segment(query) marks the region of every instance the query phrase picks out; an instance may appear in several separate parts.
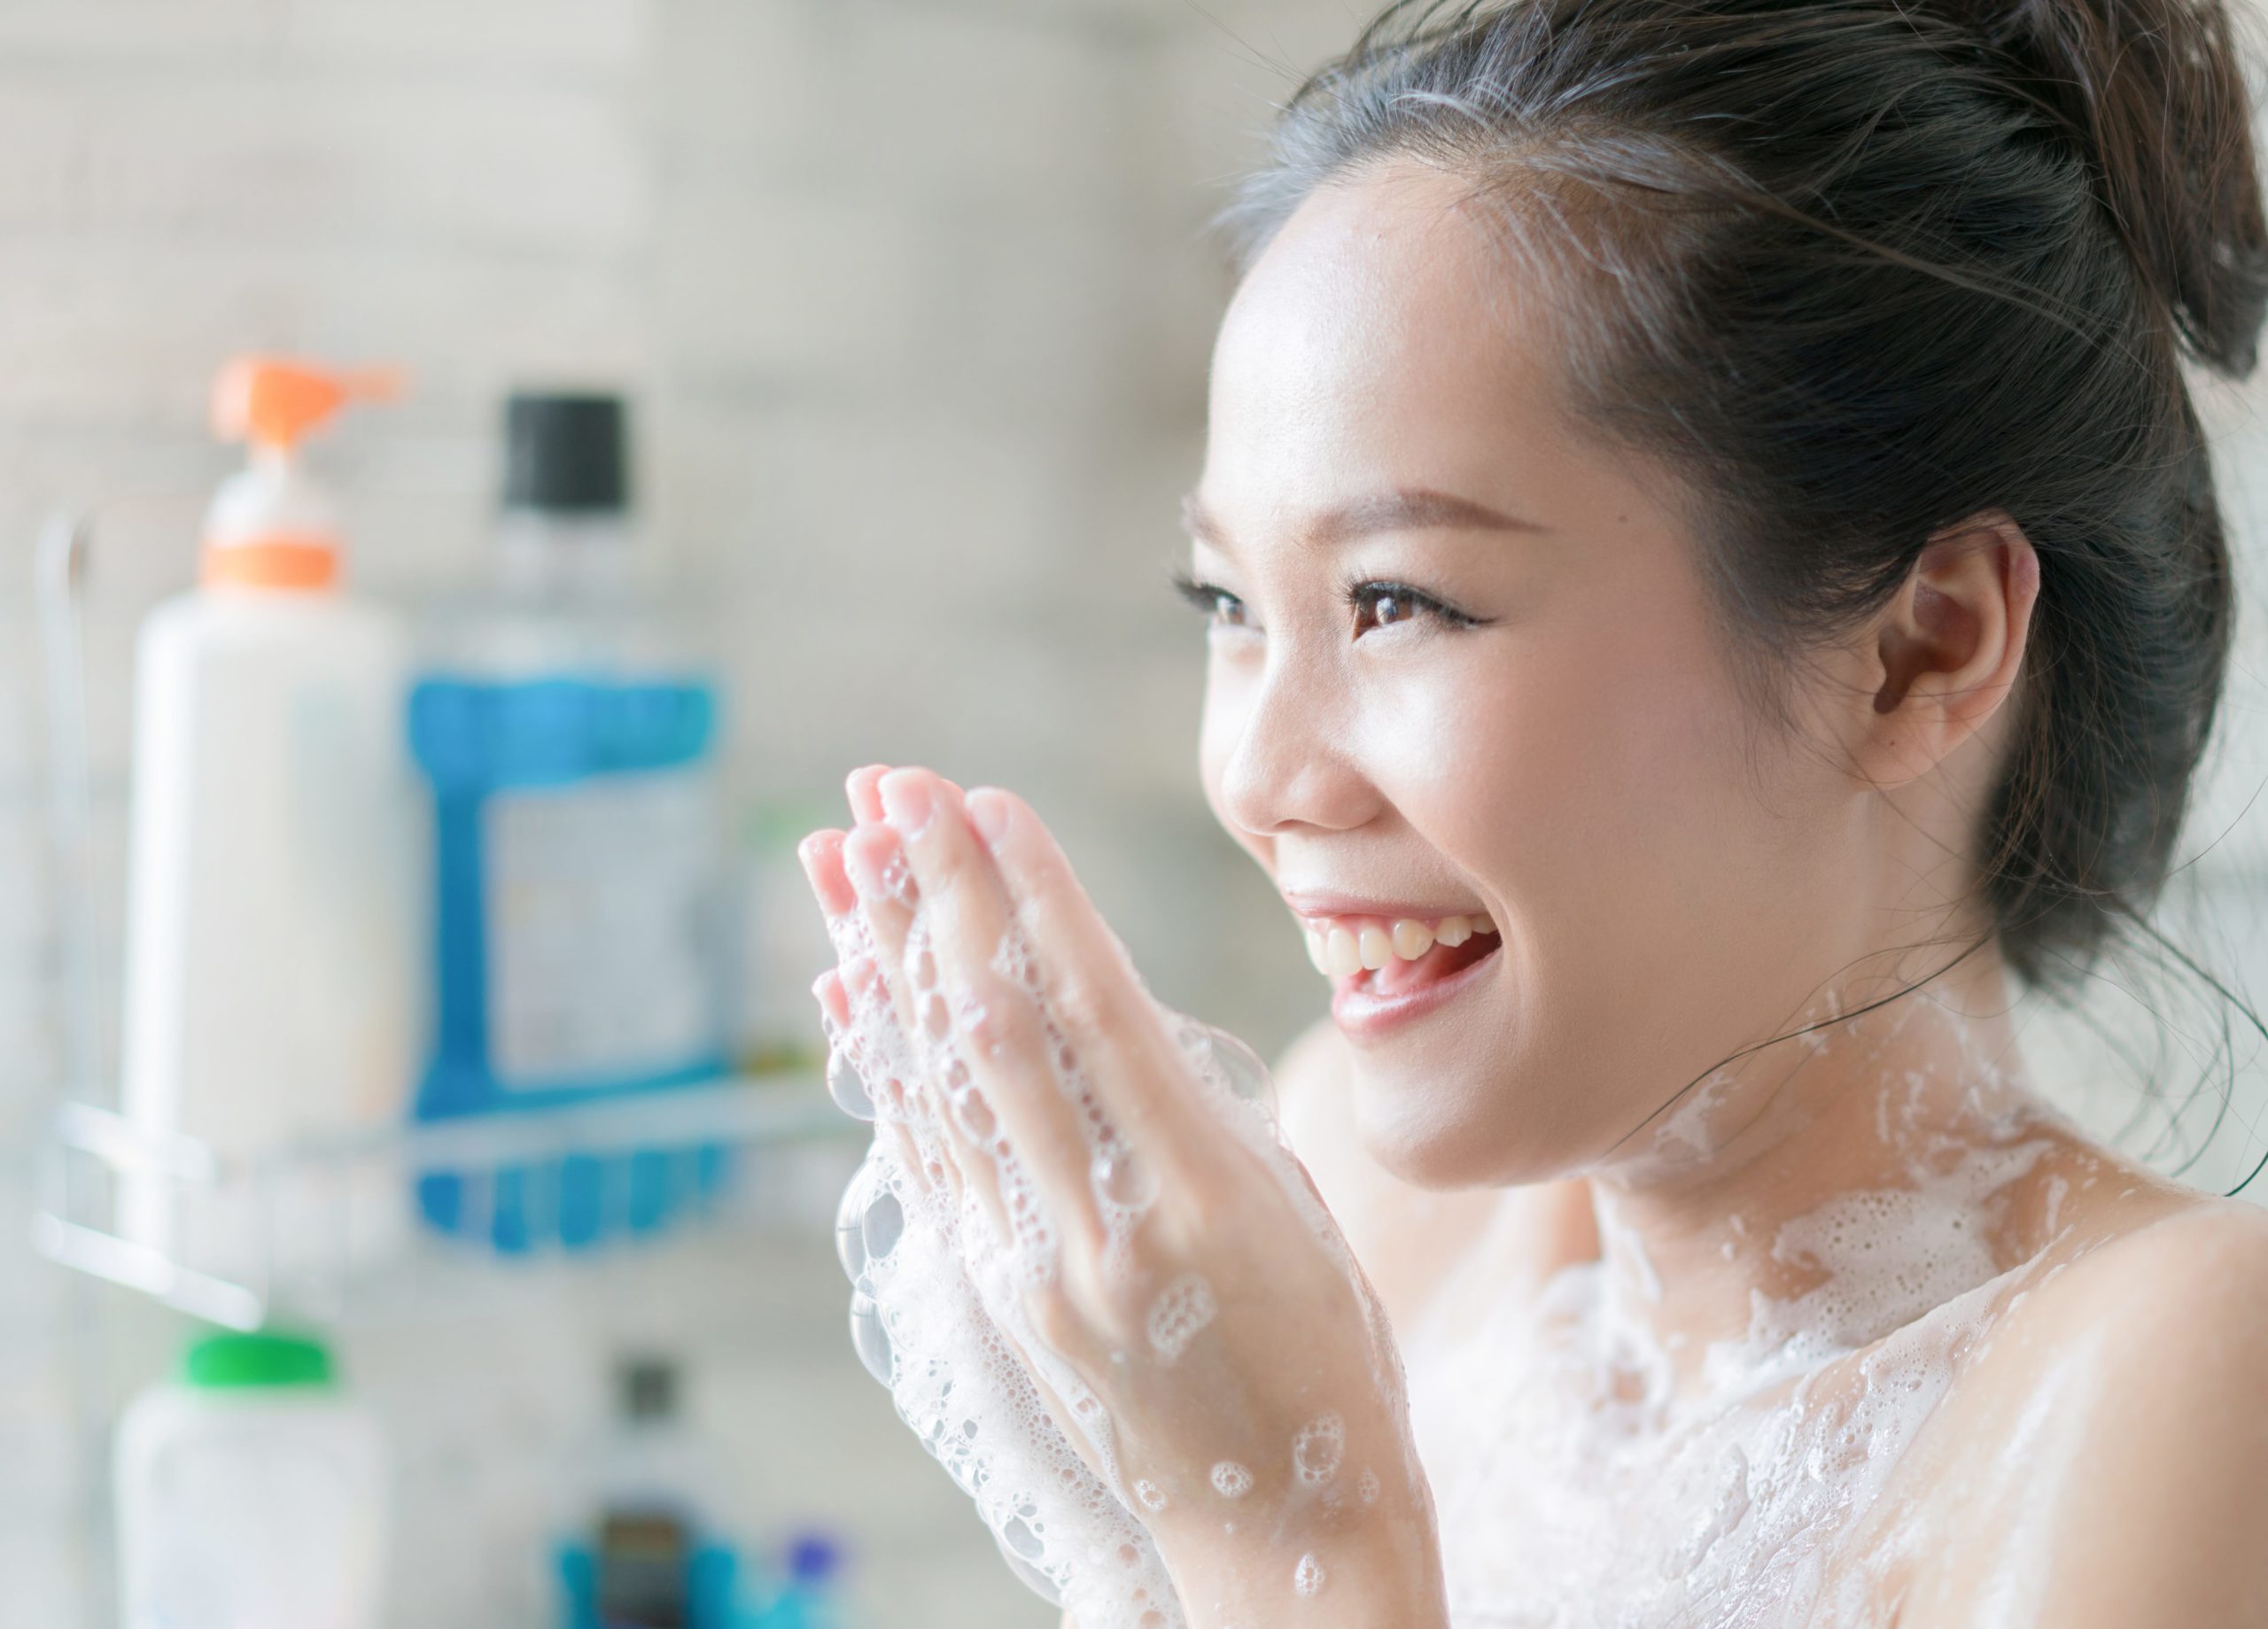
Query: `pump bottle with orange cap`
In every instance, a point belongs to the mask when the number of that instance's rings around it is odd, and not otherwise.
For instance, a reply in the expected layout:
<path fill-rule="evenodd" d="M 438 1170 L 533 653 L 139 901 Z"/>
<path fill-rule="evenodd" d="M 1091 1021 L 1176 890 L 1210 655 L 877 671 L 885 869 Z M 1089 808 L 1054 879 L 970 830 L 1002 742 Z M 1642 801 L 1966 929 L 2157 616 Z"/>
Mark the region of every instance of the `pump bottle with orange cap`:
<path fill-rule="evenodd" d="M 199 586 L 153 610 L 141 630 L 136 654 L 122 1051 L 124 1113 L 150 1134 L 192 1137 L 241 1170 L 287 1148 L 390 1121 L 401 1112 L 422 1036 L 416 999 L 416 785 L 400 723 L 408 669 L 406 637 L 392 616 L 345 591 L 343 537 L 331 500 L 298 462 L 299 443 L 351 399 L 391 396 L 392 378 L 257 357 L 224 368 L 214 395 L 215 432 L 251 444 L 249 466 L 222 483 L 206 513 Z M 152 1177 L 128 1182 L 121 1194 L 121 1225 L 130 1238 L 225 1276 L 316 1265 L 283 1253 L 386 1248 L 394 1229 L 321 1185 L 338 1172 L 313 1175 L 307 1191 L 279 1191 L 274 1168 L 267 1185 L 198 1192 Z M 357 1237 L 339 1237 L 342 1216 L 353 1217 Z M 320 1206 L 324 1223 L 294 1212 Z"/>

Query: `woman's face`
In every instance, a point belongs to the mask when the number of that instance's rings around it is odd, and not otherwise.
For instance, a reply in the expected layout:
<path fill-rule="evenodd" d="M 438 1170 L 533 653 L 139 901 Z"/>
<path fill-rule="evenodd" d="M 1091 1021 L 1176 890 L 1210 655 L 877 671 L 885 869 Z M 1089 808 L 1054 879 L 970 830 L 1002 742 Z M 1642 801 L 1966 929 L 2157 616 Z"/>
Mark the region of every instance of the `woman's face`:
<path fill-rule="evenodd" d="M 1703 1070 L 1785 1023 L 1851 937 L 1851 868 L 1863 832 L 1850 775 L 1752 720 L 1721 651 L 1677 490 L 1657 466 L 1584 437 L 1561 404 L 1552 335 L 1457 178 L 1400 164 L 1320 190 L 1305 202 L 1247 275 L 1222 326 L 1214 359 L 1207 463 L 1190 512 L 1196 594 L 1212 612 L 1201 772 L 1215 813 L 1284 892 L 1297 932 L 1354 946 L 1420 951 L 1332 981 L 1334 1015 L 1355 1057 L 1358 1120 L 1373 1152 L 1410 1179 L 1438 1185 L 1536 1179 L 1598 1160 Z M 1496 930 L 1443 944 L 1478 915 Z"/>

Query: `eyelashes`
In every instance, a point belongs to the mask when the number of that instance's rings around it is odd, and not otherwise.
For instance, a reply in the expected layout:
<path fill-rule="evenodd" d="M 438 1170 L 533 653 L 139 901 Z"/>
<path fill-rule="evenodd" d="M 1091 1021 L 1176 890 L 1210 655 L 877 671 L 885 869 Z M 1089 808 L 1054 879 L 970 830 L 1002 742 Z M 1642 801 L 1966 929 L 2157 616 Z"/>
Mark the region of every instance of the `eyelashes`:
<path fill-rule="evenodd" d="M 1431 593 L 1397 580 L 1355 578 L 1344 584 L 1341 597 L 1350 614 L 1354 636 L 1423 618 L 1444 629 L 1463 630 L 1486 625 L 1487 620 L 1471 616 Z M 1241 628 L 1252 625 L 1245 601 L 1231 591 L 1184 572 L 1174 572 L 1171 583 L 1177 593 L 1216 626 Z"/>
<path fill-rule="evenodd" d="M 1405 583 L 1378 579 L 1356 579 L 1345 586 L 1345 599 L 1355 617 L 1356 637 L 1375 628 L 1397 624 L 1422 616 L 1450 629 L 1467 629 L 1480 625 L 1480 621 L 1430 593 Z"/>
<path fill-rule="evenodd" d="M 1182 571 L 1176 571 L 1172 578 L 1172 586 L 1178 595 L 1218 626 L 1244 626 L 1245 604 L 1239 598 L 1226 590 Z"/>

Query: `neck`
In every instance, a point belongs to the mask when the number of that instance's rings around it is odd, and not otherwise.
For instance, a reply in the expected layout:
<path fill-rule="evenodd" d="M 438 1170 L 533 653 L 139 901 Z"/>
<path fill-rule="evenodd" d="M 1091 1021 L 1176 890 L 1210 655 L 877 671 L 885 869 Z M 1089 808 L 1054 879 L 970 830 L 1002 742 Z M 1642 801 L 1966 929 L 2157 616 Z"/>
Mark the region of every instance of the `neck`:
<path fill-rule="evenodd" d="M 1712 1345 L 1764 1342 L 1821 1353 L 1862 1345 L 1999 1271 L 1995 1195 L 2037 1152 L 2037 1128 L 2009 1020 L 2006 974 L 1990 945 L 1918 989 L 1867 1012 L 1862 991 L 1838 991 L 1787 1028 L 1809 1032 L 1764 1047 L 1708 1077 L 1591 1176 L 1609 1298 L 1671 1355 L 1681 1388 L 1704 1373 Z"/>

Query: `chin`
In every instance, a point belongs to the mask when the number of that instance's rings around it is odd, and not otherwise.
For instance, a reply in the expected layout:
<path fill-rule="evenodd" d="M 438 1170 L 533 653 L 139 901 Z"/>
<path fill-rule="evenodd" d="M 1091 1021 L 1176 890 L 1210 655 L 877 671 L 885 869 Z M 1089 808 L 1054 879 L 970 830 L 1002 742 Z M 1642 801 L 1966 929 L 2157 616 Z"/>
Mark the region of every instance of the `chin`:
<path fill-rule="evenodd" d="M 1524 1103 L 1515 1072 L 1473 1079 L 1457 1079 L 1453 1070 L 1400 1071 L 1374 1057 L 1356 1056 L 1353 1067 L 1353 1093 L 1357 1129 L 1367 1151 L 1389 1174 L 1414 1186 L 1441 1190 L 1535 1183 L 1564 1175 L 1580 1162 L 1573 1147 L 1557 1136 L 1534 1134 L 1559 1119 L 1550 1105 Z"/>

